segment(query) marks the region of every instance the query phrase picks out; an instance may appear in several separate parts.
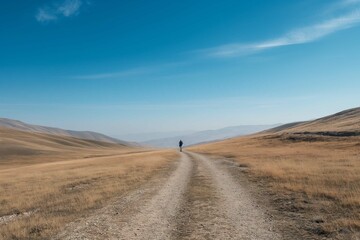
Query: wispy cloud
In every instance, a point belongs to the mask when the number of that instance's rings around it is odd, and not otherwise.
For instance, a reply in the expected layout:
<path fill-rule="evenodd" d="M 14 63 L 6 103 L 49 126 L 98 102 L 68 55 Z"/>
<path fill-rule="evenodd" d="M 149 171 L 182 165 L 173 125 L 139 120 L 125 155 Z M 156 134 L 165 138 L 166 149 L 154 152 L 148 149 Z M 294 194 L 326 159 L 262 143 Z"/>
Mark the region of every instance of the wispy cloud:
<path fill-rule="evenodd" d="M 152 72 L 152 69 L 148 68 L 135 68 L 133 69 L 115 72 L 108 72 L 100 73 L 85 75 L 80 75 L 71 77 L 71 78 L 76 79 L 92 80 L 105 79 L 117 78 L 122 77 L 126 77 L 136 75 L 140 75 Z"/>
<path fill-rule="evenodd" d="M 248 55 L 263 51 L 267 49 L 275 48 L 285 46 L 303 44 L 310 43 L 342 30 L 357 26 L 360 22 L 360 9 L 356 9 L 337 17 L 328 19 L 322 22 L 309 26 L 292 30 L 277 38 L 255 43 L 246 44 L 242 43 L 228 44 L 200 51 L 206 55 L 212 57 L 231 57 Z M 359 4 L 360 1 L 356 0 L 347 0 L 342 2 L 343 4 L 350 5 Z"/>
<path fill-rule="evenodd" d="M 359 4 L 360 2 L 360 0 L 343 0 L 339 3 L 342 4 L 344 6 L 354 5 L 355 4 Z"/>
<path fill-rule="evenodd" d="M 35 17 L 38 22 L 40 22 L 44 23 L 58 20 L 60 18 L 73 16 L 78 14 L 81 7 L 84 4 L 82 0 L 64 0 L 60 2 L 54 2 L 52 5 L 43 7 L 38 9 L 38 11 Z"/>
<path fill-rule="evenodd" d="M 188 64 L 190 63 L 188 62 L 172 62 L 174 63 L 170 63 L 148 66 L 140 67 L 118 71 L 106 72 L 90 74 L 78 75 L 69 77 L 72 79 L 85 80 L 93 80 L 114 79 L 118 79 L 116 78 L 135 76 L 146 75 L 158 73 L 163 73 L 174 68 Z"/>

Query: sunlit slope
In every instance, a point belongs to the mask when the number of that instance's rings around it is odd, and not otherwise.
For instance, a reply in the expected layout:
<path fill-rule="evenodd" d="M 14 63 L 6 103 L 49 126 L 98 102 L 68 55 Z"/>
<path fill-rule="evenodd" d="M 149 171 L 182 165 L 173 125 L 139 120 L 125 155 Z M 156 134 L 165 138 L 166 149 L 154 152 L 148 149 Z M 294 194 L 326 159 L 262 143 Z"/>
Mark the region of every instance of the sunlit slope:
<path fill-rule="evenodd" d="M 0 239 L 49 239 L 67 224 L 92 213 L 96 209 L 106 206 L 116 197 L 126 194 L 159 174 L 163 174 L 172 167 L 172 162 L 177 159 L 177 153 L 173 151 L 152 150 L 139 147 L 130 147 L 125 145 L 80 139 L 62 136 L 27 132 L 0 128 Z M 38 229 L 35 236 L 34 229 Z"/>
<path fill-rule="evenodd" d="M 360 108 L 355 108 L 347 110 L 332 115 L 317 119 L 312 121 L 302 122 L 284 125 L 267 131 L 268 133 L 275 132 L 288 132 L 292 133 L 297 132 L 355 132 L 360 133 Z"/>
<path fill-rule="evenodd" d="M 0 128 L 0 164 L 10 163 L 8 162 L 18 163 L 26 161 L 30 163 L 41 162 L 49 162 L 63 159 L 67 159 L 70 157 L 83 157 L 98 154 L 110 154 L 114 152 L 140 150 L 140 148 L 131 147 L 126 145 L 98 141 L 88 140 L 64 136 L 28 132 L 5 128 Z"/>
<path fill-rule="evenodd" d="M 54 135 L 61 136 L 65 136 L 72 137 L 89 140 L 99 141 L 111 143 L 118 143 L 122 144 L 133 145 L 130 143 L 113 138 L 100 133 L 89 131 L 78 131 L 66 130 L 58 128 L 48 127 L 44 126 L 34 125 L 15 120 L 4 118 L 0 118 L 0 127 L 17 130 L 35 133 L 41 133 Z"/>
<path fill-rule="evenodd" d="M 323 223 L 312 226 L 319 229 L 324 233 L 335 235 L 345 228 L 349 236 L 343 236 L 336 239 L 352 239 L 351 234 L 359 231 L 360 227 L 360 164 L 359 160 L 360 152 L 360 108 L 355 108 L 312 121 L 288 124 L 259 134 L 190 147 L 188 150 L 224 157 L 237 162 L 258 182 L 266 183 L 267 188 L 269 189 L 284 202 L 288 202 L 291 195 L 291 206 L 288 211 L 292 214 L 293 208 L 304 209 L 296 218 L 300 227 L 311 222 L 315 217 L 320 216 L 324 219 Z M 304 208 L 304 201 L 310 202 L 311 207 Z M 281 203 L 278 207 L 282 212 L 286 213 Z M 320 209 L 327 209 L 325 213 Z M 303 223 L 301 219 L 306 219 Z"/>

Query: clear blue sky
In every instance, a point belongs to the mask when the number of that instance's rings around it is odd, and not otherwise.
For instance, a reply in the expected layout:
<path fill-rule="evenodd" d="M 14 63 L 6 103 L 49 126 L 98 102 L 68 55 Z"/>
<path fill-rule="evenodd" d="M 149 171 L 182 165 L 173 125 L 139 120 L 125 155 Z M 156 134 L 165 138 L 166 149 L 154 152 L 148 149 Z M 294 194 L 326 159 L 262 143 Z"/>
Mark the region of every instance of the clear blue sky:
<path fill-rule="evenodd" d="M 314 118 L 360 105 L 360 44 L 360 0 L 232 0 L 212 1 L 206 0 L 158 1 L 136 0 L 110 1 L 90 0 L 53 0 L 23 1 L 15 0 L 0 2 L 0 116 L 40 124 L 78 130 L 93 130 L 116 136 L 123 134 L 147 132 L 212 129 L 233 125 L 283 123 Z"/>

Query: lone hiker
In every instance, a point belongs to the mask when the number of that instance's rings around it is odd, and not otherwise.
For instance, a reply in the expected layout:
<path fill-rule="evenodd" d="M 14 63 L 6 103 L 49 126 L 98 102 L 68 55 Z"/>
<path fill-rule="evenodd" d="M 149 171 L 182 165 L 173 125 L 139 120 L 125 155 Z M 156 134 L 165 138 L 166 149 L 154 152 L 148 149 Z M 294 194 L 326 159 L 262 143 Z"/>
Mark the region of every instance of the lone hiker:
<path fill-rule="evenodd" d="M 181 140 L 180 139 L 179 144 L 180 152 L 182 152 L 183 141 Z"/>

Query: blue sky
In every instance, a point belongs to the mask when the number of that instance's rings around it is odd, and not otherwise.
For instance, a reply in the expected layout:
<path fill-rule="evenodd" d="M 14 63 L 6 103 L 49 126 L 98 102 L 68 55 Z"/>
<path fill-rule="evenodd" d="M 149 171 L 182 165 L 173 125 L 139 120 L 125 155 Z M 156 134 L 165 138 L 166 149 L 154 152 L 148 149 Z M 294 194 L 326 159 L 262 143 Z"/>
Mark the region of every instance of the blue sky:
<path fill-rule="evenodd" d="M 93 130 L 116 136 L 134 133 L 214 129 L 233 125 L 282 123 L 311 119 L 359 105 L 360 73 L 360 0 L 277 0 L 167 1 L 163 0 L 153 1 L 130 0 L 124 1 L 75 0 L 19 1 L 0 2 L 0 116 L 40 124 L 78 130 Z"/>

